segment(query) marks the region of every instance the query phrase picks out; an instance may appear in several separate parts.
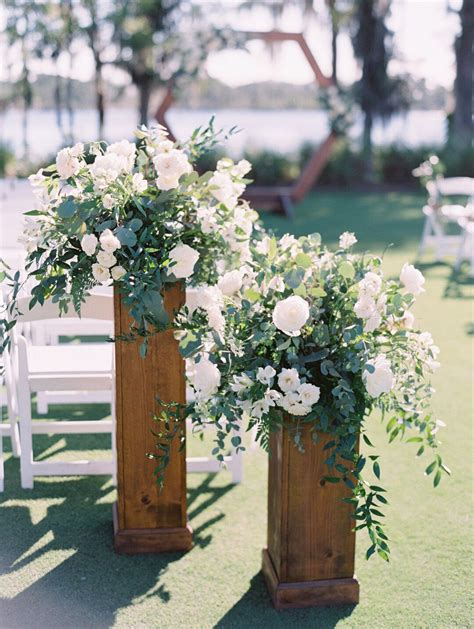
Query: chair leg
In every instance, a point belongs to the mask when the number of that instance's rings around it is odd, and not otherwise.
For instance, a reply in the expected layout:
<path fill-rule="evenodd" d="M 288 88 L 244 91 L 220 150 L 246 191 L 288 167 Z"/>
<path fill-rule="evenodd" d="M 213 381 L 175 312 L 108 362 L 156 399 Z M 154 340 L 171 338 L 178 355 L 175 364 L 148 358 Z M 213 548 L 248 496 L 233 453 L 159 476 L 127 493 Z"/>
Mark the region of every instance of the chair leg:
<path fill-rule="evenodd" d="M 3 450 L 3 438 L 1 428 L 0 431 L 0 492 L 4 492 L 4 469 Z"/>
<path fill-rule="evenodd" d="M 240 484 L 243 480 L 243 454 L 241 450 L 238 453 L 235 449 L 231 449 L 231 462 L 229 466 L 232 476 L 232 484 Z"/>
<path fill-rule="evenodd" d="M 20 461 L 21 483 L 22 488 L 27 489 L 33 489 L 34 482 L 32 465 L 33 461 L 33 455 L 31 405 L 31 397 L 29 391 L 21 391 L 19 398 L 20 422 L 20 430 L 21 448 Z"/>
<path fill-rule="evenodd" d="M 36 402 L 37 410 L 38 414 L 44 415 L 48 414 L 48 409 L 49 411 L 47 399 L 45 392 L 38 392 L 36 398 Z"/>
<path fill-rule="evenodd" d="M 21 453 L 21 445 L 19 431 L 18 422 L 11 420 L 10 434 L 12 449 L 13 456 L 18 458 Z"/>
<path fill-rule="evenodd" d="M 418 251 L 417 258 L 421 258 L 423 255 L 425 251 L 426 245 L 427 240 L 430 233 L 430 221 L 428 217 L 426 217 L 425 220 L 423 228 L 421 240 Z"/>

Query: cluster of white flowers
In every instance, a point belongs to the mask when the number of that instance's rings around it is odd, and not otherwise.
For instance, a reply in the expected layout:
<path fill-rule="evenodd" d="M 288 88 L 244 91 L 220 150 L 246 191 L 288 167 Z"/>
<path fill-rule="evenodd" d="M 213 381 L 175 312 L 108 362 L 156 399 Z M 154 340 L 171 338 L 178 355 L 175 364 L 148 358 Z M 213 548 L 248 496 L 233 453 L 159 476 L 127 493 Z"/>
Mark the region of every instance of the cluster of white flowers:
<path fill-rule="evenodd" d="M 278 405 L 291 415 L 303 416 L 308 414 L 311 410 L 312 405 L 318 402 L 320 395 L 320 388 L 310 383 L 301 383 L 297 369 L 292 368 L 290 369 L 282 369 L 278 377 L 278 386 L 284 394 L 278 401 Z"/>
<path fill-rule="evenodd" d="M 339 247 L 344 250 L 348 249 L 357 243 L 357 238 L 356 238 L 354 233 L 350 232 L 345 232 L 340 235 L 339 242 Z"/>
<path fill-rule="evenodd" d="M 180 178 L 185 174 L 189 174 L 193 169 L 188 159 L 186 154 L 183 150 L 175 148 L 174 144 L 169 140 L 165 139 L 157 145 L 153 159 L 153 163 L 157 173 L 156 184 L 159 190 L 167 191 L 178 187 Z"/>
<path fill-rule="evenodd" d="M 381 293 L 382 287 L 382 277 L 375 272 L 369 271 L 359 283 L 358 288 L 359 292 L 359 296 L 354 308 L 355 314 L 359 317 L 365 320 L 364 327 L 364 332 L 371 332 L 375 330 L 379 327 L 386 312 L 386 295 Z"/>
<path fill-rule="evenodd" d="M 81 168 L 83 167 L 84 163 L 82 159 L 84 152 L 84 147 L 83 143 L 78 143 L 71 147 L 65 148 L 59 151 L 56 158 L 56 167 L 60 178 L 64 180 L 68 179 L 73 176 L 77 175 Z"/>
<path fill-rule="evenodd" d="M 116 264 L 117 260 L 113 252 L 122 247 L 118 238 L 114 235 L 110 229 L 106 229 L 101 233 L 99 238 L 94 234 L 85 234 L 81 240 L 81 248 L 87 256 L 96 256 L 96 262 L 92 264 L 92 271 L 94 279 L 101 284 L 106 284 L 111 278 L 118 281 L 125 275 L 126 271 L 122 266 Z M 100 245 L 99 251 L 97 252 L 98 245 Z"/>
<path fill-rule="evenodd" d="M 225 320 L 222 313 L 223 301 L 223 296 L 221 291 L 218 286 L 199 285 L 195 287 L 189 287 L 186 291 L 186 306 L 190 317 L 192 317 L 195 311 L 200 309 L 206 313 L 210 328 L 221 334 L 225 324 Z"/>
<path fill-rule="evenodd" d="M 242 160 L 236 164 L 229 158 L 225 158 L 218 161 L 216 170 L 209 181 L 210 190 L 215 199 L 231 210 L 237 205 L 238 199 L 245 190 L 245 184 L 241 180 L 249 171 L 251 167 L 250 163 L 246 160 Z"/>
<path fill-rule="evenodd" d="M 122 140 L 108 146 L 104 154 L 97 155 L 94 161 L 89 168 L 94 184 L 94 188 L 96 192 L 102 192 L 110 186 L 121 176 L 130 173 L 134 166 L 136 154 L 136 145 L 126 140 Z"/>

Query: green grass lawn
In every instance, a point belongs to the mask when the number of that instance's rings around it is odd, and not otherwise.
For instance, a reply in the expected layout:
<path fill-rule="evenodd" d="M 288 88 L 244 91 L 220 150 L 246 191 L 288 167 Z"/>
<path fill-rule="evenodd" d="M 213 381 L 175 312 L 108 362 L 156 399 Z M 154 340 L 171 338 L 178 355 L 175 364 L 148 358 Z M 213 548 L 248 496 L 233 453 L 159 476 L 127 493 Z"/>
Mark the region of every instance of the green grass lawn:
<path fill-rule="evenodd" d="M 442 366 L 435 378 L 435 409 L 447 425 L 442 435 L 444 459 L 454 473 L 435 490 L 423 473 L 424 461 L 415 459 L 415 445 L 394 443 L 389 446 L 377 416 L 372 417 L 373 440 L 383 457 L 382 480 L 389 491 L 388 528 L 392 543 L 392 558 L 389 565 L 376 558 L 366 563 L 364 555 L 368 540 L 359 535 L 356 572 L 362 587 L 359 606 L 277 612 L 271 606 L 260 571 L 260 551 L 265 544 L 266 522 L 266 456 L 259 451 L 249 452 L 245 459 L 245 481 L 239 486 L 231 486 L 229 473 L 189 476 L 189 518 L 195 533 L 195 547 L 188 553 L 130 557 L 113 554 L 111 508 L 115 493 L 109 479 L 97 477 L 37 479 L 34 491 L 20 490 L 18 462 L 7 453 L 5 493 L 0 497 L 0 627 L 298 627 L 431 628 L 471 627 L 472 531 L 470 519 L 472 479 L 472 288 L 464 275 L 454 276 L 447 264 L 431 264 L 429 256 L 421 267 L 427 277 L 427 292 L 418 299 L 415 310 L 420 327 L 431 331 L 440 347 Z M 342 230 L 356 231 L 360 249 L 368 248 L 381 253 L 392 242 L 384 257 L 386 275 L 397 274 L 404 261 L 414 259 L 422 225 L 421 210 L 423 196 L 409 193 L 363 194 L 346 192 L 314 194 L 298 207 L 295 221 L 289 224 L 284 218 L 265 215 L 265 223 L 282 233 L 286 231 L 298 234 L 319 231 L 326 242 L 334 243 Z M 37 456 L 59 456 L 66 447 L 75 457 L 93 449 L 98 456 L 106 454 L 107 438 L 70 435 L 37 438 Z M 106 412 L 103 407 L 77 407 L 74 412 L 56 408 L 49 417 L 68 416 L 101 417 Z M 203 447 L 190 441 L 190 451 Z"/>

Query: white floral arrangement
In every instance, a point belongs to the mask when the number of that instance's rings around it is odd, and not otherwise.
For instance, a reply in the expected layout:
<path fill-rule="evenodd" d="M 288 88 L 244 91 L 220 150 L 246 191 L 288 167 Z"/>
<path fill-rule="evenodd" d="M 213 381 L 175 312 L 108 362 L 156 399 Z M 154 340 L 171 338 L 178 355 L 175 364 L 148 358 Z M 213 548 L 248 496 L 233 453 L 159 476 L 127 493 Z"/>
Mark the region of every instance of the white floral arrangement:
<path fill-rule="evenodd" d="M 136 143 L 125 140 L 108 145 L 99 141 L 86 146 L 81 143 L 59 151 L 55 163 L 29 178 L 39 204 L 38 209 L 27 212 L 27 221 L 21 239 L 28 253 L 26 267 L 33 281 L 31 307 L 49 298 L 57 301 L 62 312 L 72 306 L 79 312 L 85 297 L 94 286 L 115 284 L 134 319 L 129 337 L 143 336 L 143 353 L 146 353 L 147 337 L 170 325 L 163 303 L 163 288 L 177 281 L 193 283 L 217 281 L 219 273 L 250 260 L 250 241 L 256 214 L 240 197 L 244 190 L 250 164 L 244 160 L 236 164 L 230 159 L 220 160 L 215 171 L 199 175 L 191 164 L 217 140 L 211 123 L 209 127 L 197 130 L 189 141 L 181 145 L 168 140 L 166 129 L 159 126 L 152 129 L 139 128 Z M 10 308 L 12 316 L 16 304 L 13 298 Z M 16 277 L 15 297 L 20 288 Z"/>
<path fill-rule="evenodd" d="M 137 130 L 137 142 L 78 144 L 60 151 L 54 163 L 30 178 L 40 207 L 28 213 L 22 240 L 27 250 L 27 281 L 32 282 L 30 307 L 52 298 L 64 313 L 72 306 L 78 313 L 85 298 L 96 285 L 113 285 L 133 317 L 129 332 L 118 340 L 142 338 L 141 353 L 146 356 L 148 337 L 172 326 L 187 364 L 186 374 L 195 398 L 185 406 L 162 403 L 167 420 L 159 435 L 156 453 L 143 453 L 158 460 L 157 480 L 162 483 L 171 440 L 184 432 L 184 414 L 191 418 L 197 430 L 210 423 L 216 428 L 215 456 L 222 462 L 230 439 L 234 447 L 243 450 L 242 425 L 255 430 L 258 441 L 268 450 L 270 432 L 286 425 L 300 451 L 302 426 L 309 425 L 315 442 L 321 432 L 334 437 L 327 445 L 328 482 L 343 482 L 351 489 L 357 528 L 366 528 L 372 541 L 366 557 L 376 552 L 386 560 L 390 553 L 380 511 L 386 501 L 384 488 L 366 480 L 363 472 L 370 463 L 377 480 L 382 475 L 378 456 L 358 453 L 359 435 L 370 448 L 366 419 L 374 408 L 381 409 L 391 441 L 398 437 L 416 443 L 420 457 L 427 448 L 434 452 L 434 459 L 426 469 L 437 485 L 447 468 L 438 452 L 437 432 L 443 423 L 432 415 L 428 405 L 432 392 L 429 377 L 437 367 L 438 350 L 428 332 L 417 331 L 410 307 L 424 288 L 423 274 L 408 263 L 403 266 L 398 280 L 384 278 L 381 258 L 353 253 L 355 234 L 345 232 L 335 252 L 321 246 L 319 234 L 298 238 L 287 234 L 279 239 L 265 232 L 256 221 L 257 215 L 242 198 L 251 164 L 222 158 L 214 171 L 200 174 L 192 167 L 196 159 L 217 141 L 212 123 L 181 144 L 171 142 L 164 127 Z M 13 289 L 4 318 L 0 320 L 3 347 L 8 345 L 22 285 L 19 275 L 1 271 L 0 276 Z M 178 281 L 186 284 L 186 305 L 169 320 L 163 302 L 165 287 Z"/>
<path fill-rule="evenodd" d="M 353 233 L 341 234 L 338 250 L 332 252 L 322 247 L 317 234 L 297 239 L 289 234 L 278 239 L 268 234 L 254 244 L 252 261 L 222 276 L 217 285 L 201 287 L 179 315 L 181 343 L 182 352 L 188 359 L 188 379 L 194 390 L 195 401 L 188 405 L 188 413 L 197 427 L 212 423 L 217 429 L 215 455 L 222 461 L 230 438 L 235 447 L 243 447 L 241 437 L 235 435 L 240 417 L 248 429 L 255 428 L 259 443 L 268 450 L 270 432 L 284 425 L 289 429 L 297 448 L 302 449 L 301 431 L 303 426 L 310 425 L 314 442 L 322 432 L 334 436 L 327 447 L 328 482 L 345 482 L 352 490 L 357 528 L 367 528 L 371 542 L 367 557 L 376 552 L 386 560 L 390 555 L 380 510 L 386 502 L 385 491 L 378 483 L 381 473 L 378 455 L 361 455 L 358 448 L 359 434 L 371 448 L 366 421 L 373 408 L 381 409 L 390 441 L 398 437 L 417 444 L 419 456 L 428 448 L 434 452 L 434 460 L 427 466 L 426 473 L 433 474 L 436 487 L 443 472 L 449 472 L 438 452 L 437 432 L 444 423 L 432 415 L 428 404 L 433 391 L 428 379 L 438 366 L 438 350 L 429 332 L 416 331 L 414 317 L 410 310 L 417 296 L 424 291 L 424 276 L 408 262 L 403 266 L 398 280 L 384 279 L 381 258 L 351 252 L 356 239 Z M 221 335 L 215 335 L 198 307 L 221 307 L 225 329 Z M 370 462 L 378 484 L 370 483 L 363 474 Z"/>

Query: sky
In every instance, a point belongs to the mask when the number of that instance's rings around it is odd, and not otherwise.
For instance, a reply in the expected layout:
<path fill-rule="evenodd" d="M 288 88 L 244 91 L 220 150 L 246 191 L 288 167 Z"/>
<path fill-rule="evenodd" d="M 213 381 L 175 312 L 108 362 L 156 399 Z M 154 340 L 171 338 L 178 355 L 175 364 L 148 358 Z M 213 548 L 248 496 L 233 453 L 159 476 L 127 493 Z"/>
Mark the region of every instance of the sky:
<path fill-rule="evenodd" d="M 389 69 L 395 72 L 407 72 L 415 76 L 425 78 L 429 86 L 442 85 L 450 89 L 454 79 L 454 64 L 453 41 L 459 29 L 459 20 L 455 14 L 447 11 L 447 0 L 392 0 L 392 13 L 388 25 L 393 31 L 398 60 L 393 61 Z M 211 76 L 233 86 L 270 80 L 301 84 L 313 81 L 313 75 L 296 43 L 288 42 L 277 46 L 270 52 L 261 41 L 254 40 L 249 43 L 249 52 L 228 50 L 213 54 L 208 58 L 207 69 Z M 307 41 L 323 71 L 329 75 L 331 65 L 330 32 L 327 14 L 324 10 L 324 0 L 314 0 L 320 16 L 313 18 L 302 18 L 300 12 L 293 7 L 286 9 L 276 25 L 280 31 L 299 31 L 304 29 Z M 216 24 L 226 23 L 236 29 L 265 31 L 273 28 L 275 23 L 266 10 L 260 6 L 249 11 L 236 11 L 236 0 L 200 0 L 206 16 L 217 16 Z M 348 33 L 342 33 L 339 38 L 339 58 L 338 69 L 340 80 L 345 83 L 351 83 L 359 77 L 359 70 L 354 58 Z M 75 51 L 72 76 L 80 80 L 90 80 L 93 75 L 93 62 L 89 51 L 83 46 L 78 46 Z M 36 73 L 54 73 L 57 68 L 47 61 L 35 61 L 33 69 Z M 126 79 L 120 71 L 110 68 L 107 73 L 109 80 L 119 83 Z M 59 73 L 66 75 L 69 67 L 69 61 L 65 56 L 59 63 Z M 7 70 L 5 66 L 0 72 L 0 79 L 8 80 Z M 458 8 L 460 0 L 449 0 L 452 8 Z"/>

